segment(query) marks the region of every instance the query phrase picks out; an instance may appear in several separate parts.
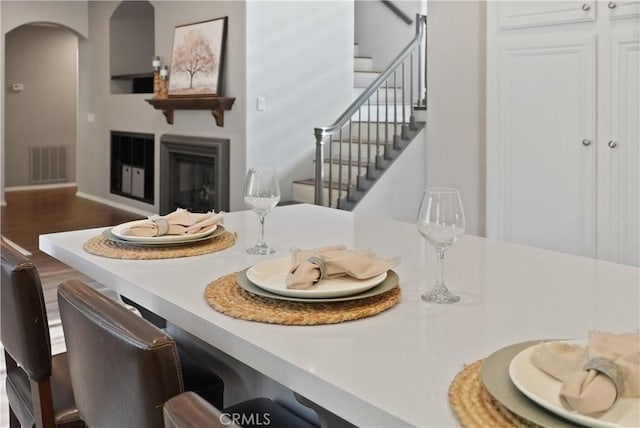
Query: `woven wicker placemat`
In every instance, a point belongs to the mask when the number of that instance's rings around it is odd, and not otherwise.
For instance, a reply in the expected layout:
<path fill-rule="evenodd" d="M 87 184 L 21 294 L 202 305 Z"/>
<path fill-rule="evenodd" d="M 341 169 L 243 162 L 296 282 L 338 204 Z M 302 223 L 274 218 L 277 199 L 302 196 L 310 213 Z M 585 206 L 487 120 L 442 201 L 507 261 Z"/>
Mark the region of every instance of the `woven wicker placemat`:
<path fill-rule="evenodd" d="M 480 373 L 483 360 L 479 360 L 471 364 L 465 366 L 463 370 L 456 375 L 449 389 L 449 402 L 456 416 L 463 427 L 523 427 L 527 428 L 539 426 L 521 418 L 504 407 L 491 396 L 482 383 Z"/>
<path fill-rule="evenodd" d="M 382 294 L 362 299 L 325 303 L 312 303 L 296 302 L 267 298 L 255 295 L 241 288 L 236 282 L 237 273 L 232 273 L 219 278 L 207 285 L 204 294 L 205 299 L 212 308 L 231 317 L 267 323 L 290 325 L 314 325 L 338 323 L 372 316 L 391 308 L 400 301 L 401 293 L 398 286 Z"/>
<path fill-rule="evenodd" d="M 156 246 L 150 247 L 136 246 L 110 240 L 101 235 L 95 237 L 86 242 L 83 247 L 85 251 L 92 254 L 105 257 L 121 259 L 140 260 L 146 260 L 187 257 L 206 254 L 223 250 L 234 245 L 236 241 L 236 234 L 226 231 L 224 233 L 211 239 L 200 241 L 190 244 L 184 244 L 177 246 Z"/>

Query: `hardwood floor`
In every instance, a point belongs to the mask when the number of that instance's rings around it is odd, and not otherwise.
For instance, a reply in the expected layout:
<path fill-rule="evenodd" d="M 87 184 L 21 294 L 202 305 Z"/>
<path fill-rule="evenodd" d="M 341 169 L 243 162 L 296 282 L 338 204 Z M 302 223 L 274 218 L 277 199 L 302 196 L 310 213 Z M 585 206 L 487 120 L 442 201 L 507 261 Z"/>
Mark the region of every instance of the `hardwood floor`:
<path fill-rule="evenodd" d="M 40 234 L 112 225 L 140 218 L 139 215 L 113 208 L 109 206 L 75 196 L 76 187 L 44 189 L 10 192 L 5 192 L 6 206 L 1 207 L 0 228 L 0 233 L 29 251 L 33 254 L 32 258 L 37 265 L 41 273 L 45 273 L 49 268 L 58 269 L 63 264 L 38 250 L 38 238 Z"/>
<path fill-rule="evenodd" d="M 1 208 L 0 225 L 0 234 L 32 253 L 30 257 L 38 268 L 42 284 L 49 323 L 53 354 L 65 351 L 64 338 L 57 305 L 57 286 L 63 281 L 74 278 L 82 281 L 102 291 L 107 292 L 104 287 L 61 262 L 41 252 L 38 248 L 38 238 L 40 234 L 112 225 L 141 218 L 139 215 L 117 209 L 75 196 L 76 187 L 12 192 L 5 192 L 6 205 Z M 4 375 L 4 354 L 0 348 L 0 427 L 9 427 L 8 406 L 4 390 L 5 386 Z"/>

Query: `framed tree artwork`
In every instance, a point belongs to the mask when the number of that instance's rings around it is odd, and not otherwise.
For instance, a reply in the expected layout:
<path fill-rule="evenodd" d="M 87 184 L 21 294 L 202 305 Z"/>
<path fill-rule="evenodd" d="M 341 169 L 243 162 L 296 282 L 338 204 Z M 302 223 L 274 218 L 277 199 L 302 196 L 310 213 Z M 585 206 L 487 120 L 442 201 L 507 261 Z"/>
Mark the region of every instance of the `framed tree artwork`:
<path fill-rule="evenodd" d="M 227 16 L 207 21 L 175 27 L 168 89 L 168 96 L 175 97 L 220 96 L 222 82 L 227 20 Z"/>

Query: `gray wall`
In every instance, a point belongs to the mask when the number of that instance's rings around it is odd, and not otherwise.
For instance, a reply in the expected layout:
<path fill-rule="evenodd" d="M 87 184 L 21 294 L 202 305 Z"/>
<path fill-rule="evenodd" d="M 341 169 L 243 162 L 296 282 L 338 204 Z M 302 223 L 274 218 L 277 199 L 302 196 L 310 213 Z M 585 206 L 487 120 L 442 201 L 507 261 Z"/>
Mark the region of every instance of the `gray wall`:
<path fill-rule="evenodd" d="M 156 142 L 156 161 L 155 170 L 159 172 L 159 143 L 161 135 L 166 133 L 196 136 L 227 138 L 231 139 L 231 209 L 242 207 L 241 186 L 245 168 L 246 144 L 244 95 L 245 91 L 245 2 L 215 2 L 157 1 L 152 3 L 155 9 L 155 39 L 156 53 L 165 65 L 170 62 L 174 26 L 228 15 L 227 53 L 224 70 L 225 82 L 222 94 L 236 98 L 233 110 L 225 112 L 224 127 L 217 127 L 210 111 L 174 111 L 174 125 L 169 125 L 160 111 L 153 109 L 145 100 L 151 94 L 111 94 L 109 84 L 109 44 L 109 19 L 119 2 L 89 2 L 89 42 L 80 48 L 81 56 L 90 59 L 90 64 L 80 71 L 80 85 L 87 88 L 92 100 L 79 115 L 81 124 L 86 130 L 86 136 L 79 143 L 79 158 L 84 159 L 94 159 L 99 161 L 79 164 L 77 181 L 81 195 L 140 210 L 157 212 L 159 207 L 159 177 L 156 173 L 155 191 L 156 202 L 153 206 L 109 193 L 109 136 L 111 130 L 148 133 L 154 134 Z M 89 113 L 93 114 L 95 121 L 90 123 L 87 119 Z M 149 67 L 151 71 L 151 58 L 148 58 Z"/>
<path fill-rule="evenodd" d="M 150 62 L 154 54 L 154 8 L 148 1 L 128 1 L 123 3 L 115 10 L 110 23 L 110 65 L 111 75 L 124 75 L 146 73 L 150 72 Z"/>
<path fill-rule="evenodd" d="M 75 181 L 76 113 L 76 80 L 77 36 L 68 29 L 58 26 L 25 25 L 15 29 L 6 35 L 6 58 L 5 79 L 7 91 L 5 102 L 6 109 L 5 146 L 6 186 L 22 186 L 29 185 L 29 145 L 53 145 L 64 144 L 69 146 L 68 171 L 69 182 Z M 21 83 L 25 86 L 23 91 L 13 91 L 10 86 L 15 83 Z"/>
<path fill-rule="evenodd" d="M 2 0 L 0 4 L 0 57 L 4 64 L 5 54 L 5 34 L 21 25 L 36 22 L 48 22 L 60 24 L 72 30 L 82 37 L 86 37 L 88 33 L 87 6 L 87 1 L 60 1 L 56 2 L 48 1 L 12 1 Z M 0 67 L 0 107 L 0 200 L 5 203 L 4 199 L 5 154 L 5 107 L 6 83 L 4 67 Z"/>

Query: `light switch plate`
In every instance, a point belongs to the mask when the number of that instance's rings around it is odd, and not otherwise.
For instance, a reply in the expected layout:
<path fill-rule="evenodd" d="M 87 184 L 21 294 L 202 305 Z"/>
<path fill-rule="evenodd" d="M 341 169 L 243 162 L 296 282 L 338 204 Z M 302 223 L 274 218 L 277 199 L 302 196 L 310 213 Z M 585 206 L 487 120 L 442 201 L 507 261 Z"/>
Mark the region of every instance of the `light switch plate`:
<path fill-rule="evenodd" d="M 262 111 L 266 110 L 266 101 L 265 97 L 257 97 L 257 100 L 256 107 L 258 111 Z"/>

